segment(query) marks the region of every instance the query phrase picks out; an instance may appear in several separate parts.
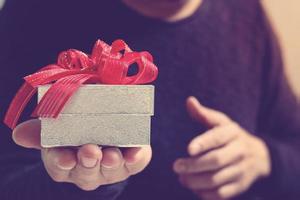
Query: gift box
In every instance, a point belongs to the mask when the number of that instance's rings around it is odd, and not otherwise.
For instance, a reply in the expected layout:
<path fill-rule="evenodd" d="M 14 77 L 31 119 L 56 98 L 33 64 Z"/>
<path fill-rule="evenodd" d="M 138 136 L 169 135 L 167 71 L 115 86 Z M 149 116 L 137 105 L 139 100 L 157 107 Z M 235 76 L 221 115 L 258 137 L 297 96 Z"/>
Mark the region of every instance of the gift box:
<path fill-rule="evenodd" d="M 5 116 L 4 123 L 12 129 L 14 129 L 22 112 L 33 95 L 38 91 L 38 104 L 32 114 L 33 117 L 38 117 L 41 121 L 41 146 L 46 147 L 71 146 L 77 146 L 88 143 L 98 144 L 104 146 L 137 146 L 150 144 L 150 124 L 153 113 L 154 91 L 154 87 L 150 85 L 144 85 L 156 80 L 159 71 L 153 61 L 152 55 L 146 51 L 138 52 L 132 51 L 126 43 L 122 40 L 115 40 L 110 46 L 101 40 L 97 40 L 90 55 L 75 49 L 70 49 L 60 53 L 56 63 L 45 66 L 38 71 L 23 78 L 25 82 L 16 94 L 9 107 Z M 136 73 L 131 74 L 129 69 L 133 66 L 137 66 L 138 68 Z"/>
<path fill-rule="evenodd" d="M 83 144 L 92 143 L 102 145 L 123 147 L 145 145 L 150 145 L 151 116 L 154 114 L 154 86 L 150 85 L 111 85 L 89 84 L 80 87 L 76 93 L 71 98 L 60 113 L 56 119 L 50 118 L 41 118 L 41 145 L 44 147 L 69 146 L 79 146 Z M 40 101 L 50 86 L 47 85 L 38 87 L 38 100 Z"/>

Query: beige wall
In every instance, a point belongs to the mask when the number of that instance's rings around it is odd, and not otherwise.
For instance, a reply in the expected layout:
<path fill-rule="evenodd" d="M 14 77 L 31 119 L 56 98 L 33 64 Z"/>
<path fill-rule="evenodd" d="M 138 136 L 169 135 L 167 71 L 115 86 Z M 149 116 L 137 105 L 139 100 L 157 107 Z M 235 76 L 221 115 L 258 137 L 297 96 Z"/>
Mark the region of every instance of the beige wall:
<path fill-rule="evenodd" d="M 283 50 L 286 67 L 287 73 L 294 88 L 297 94 L 300 96 L 300 0 L 262 0 L 269 14 L 277 32 L 279 37 L 280 37 L 281 43 Z"/>

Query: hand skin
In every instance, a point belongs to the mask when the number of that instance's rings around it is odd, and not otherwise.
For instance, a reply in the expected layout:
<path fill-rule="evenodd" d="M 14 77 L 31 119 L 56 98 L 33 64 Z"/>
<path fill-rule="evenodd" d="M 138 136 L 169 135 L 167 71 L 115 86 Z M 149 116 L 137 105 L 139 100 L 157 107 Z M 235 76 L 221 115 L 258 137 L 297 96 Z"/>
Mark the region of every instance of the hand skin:
<path fill-rule="evenodd" d="M 95 190 L 102 185 L 117 183 L 126 179 L 130 176 L 140 172 L 149 164 L 152 154 L 151 146 L 147 146 L 132 148 L 125 148 L 121 150 L 118 148 L 113 147 L 107 148 L 102 148 L 97 145 L 91 144 L 81 145 L 78 149 L 72 148 L 42 148 L 40 145 L 40 120 L 35 119 L 27 121 L 17 126 L 13 132 L 13 138 L 16 144 L 28 148 L 32 148 L 39 149 L 41 152 L 42 160 L 48 173 L 53 180 L 57 182 L 68 182 L 76 184 L 80 188 L 87 191 Z"/>
<path fill-rule="evenodd" d="M 181 184 L 192 191 L 200 198 L 206 200 L 220 200 L 232 198 L 244 192 L 257 180 L 261 178 L 266 177 L 271 173 L 271 165 L 269 152 L 264 142 L 259 138 L 249 133 L 223 113 L 206 107 L 200 104 L 194 96 L 187 99 L 187 109 L 192 118 L 207 126 L 208 131 L 194 138 L 188 145 L 188 152 L 190 157 L 177 159 L 174 163 L 174 171 L 178 174 Z"/>

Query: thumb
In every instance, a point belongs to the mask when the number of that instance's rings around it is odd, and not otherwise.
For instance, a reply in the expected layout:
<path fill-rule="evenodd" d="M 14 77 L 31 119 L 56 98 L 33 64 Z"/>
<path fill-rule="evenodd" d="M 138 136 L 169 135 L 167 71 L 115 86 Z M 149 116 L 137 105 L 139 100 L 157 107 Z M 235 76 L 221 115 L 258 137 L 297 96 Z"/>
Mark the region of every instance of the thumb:
<path fill-rule="evenodd" d="M 12 136 L 15 143 L 26 148 L 30 148 L 41 149 L 40 140 L 40 136 L 41 124 L 40 120 L 36 119 L 32 119 L 34 120 L 29 120 L 18 125 L 13 131 Z"/>
<path fill-rule="evenodd" d="M 187 110 L 191 117 L 195 120 L 201 123 L 209 128 L 222 125 L 227 124 L 231 122 L 231 119 L 223 113 L 204 106 L 200 104 L 200 103 L 195 97 L 191 96 L 192 97 L 188 97 L 186 102 Z"/>

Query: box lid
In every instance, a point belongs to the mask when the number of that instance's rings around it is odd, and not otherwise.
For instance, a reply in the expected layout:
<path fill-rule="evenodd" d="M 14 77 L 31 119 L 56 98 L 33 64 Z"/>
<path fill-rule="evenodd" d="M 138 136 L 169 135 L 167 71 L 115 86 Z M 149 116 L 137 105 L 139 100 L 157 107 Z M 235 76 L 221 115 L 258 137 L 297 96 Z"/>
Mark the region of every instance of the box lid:
<path fill-rule="evenodd" d="M 154 85 L 114 85 L 92 84 L 87 84 L 80 87 L 76 93 L 69 99 L 61 113 L 62 114 L 143 114 L 154 115 Z M 38 101 L 40 101 L 42 97 L 46 92 L 49 89 L 50 85 L 44 85 L 38 87 Z"/>

